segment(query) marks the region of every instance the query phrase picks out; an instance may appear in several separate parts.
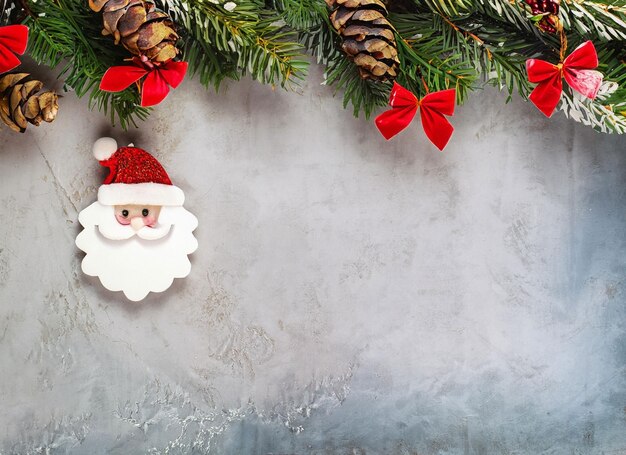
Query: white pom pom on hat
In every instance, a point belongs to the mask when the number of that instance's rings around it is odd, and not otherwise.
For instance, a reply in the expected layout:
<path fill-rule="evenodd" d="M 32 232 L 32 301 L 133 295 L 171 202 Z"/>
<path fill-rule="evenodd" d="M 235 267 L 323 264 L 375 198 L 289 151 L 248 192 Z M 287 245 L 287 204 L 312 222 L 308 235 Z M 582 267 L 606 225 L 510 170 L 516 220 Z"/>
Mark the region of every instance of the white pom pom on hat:
<path fill-rule="evenodd" d="M 116 140 L 110 137 L 103 137 L 95 141 L 92 149 L 94 157 L 99 161 L 107 160 L 116 152 L 118 148 Z"/>

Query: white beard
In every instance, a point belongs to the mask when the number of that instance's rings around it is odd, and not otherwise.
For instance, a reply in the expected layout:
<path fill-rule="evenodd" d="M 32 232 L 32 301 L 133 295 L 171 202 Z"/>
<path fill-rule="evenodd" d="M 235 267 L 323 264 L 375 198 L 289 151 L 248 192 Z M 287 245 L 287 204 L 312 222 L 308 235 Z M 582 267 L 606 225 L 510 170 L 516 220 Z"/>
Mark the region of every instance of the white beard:
<path fill-rule="evenodd" d="M 192 233 L 198 223 L 197 218 L 183 207 L 162 206 L 157 225 L 136 231 L 129 225 L 122 225 L 117 222 L 113 206 L 104 205 L 97 201 L 79 213 L 79 221 L 85 229 L 76 237 L 76 245 L 87 254 L 82 262 L 82 269 L 85 274 L 98 277 L 105 288 L 114 291 L 123 291 L 128 299 L 134 301 L 142 300 L 150 292 L 162 292 L 170 287 L 174 278 L 184 278 L 190 273 L 191 265 L 187 256 L 197 249 L 198 243 Z"/>

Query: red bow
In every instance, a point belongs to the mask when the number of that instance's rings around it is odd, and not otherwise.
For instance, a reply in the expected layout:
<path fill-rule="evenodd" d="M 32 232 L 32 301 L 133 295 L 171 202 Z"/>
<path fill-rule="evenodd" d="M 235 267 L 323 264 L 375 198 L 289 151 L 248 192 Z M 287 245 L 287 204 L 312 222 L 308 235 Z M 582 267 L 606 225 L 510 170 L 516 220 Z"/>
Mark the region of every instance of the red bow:
<path fill-rule="evenodd" d="M 18 66 L 21 62 L 14 54 L 22 55 L 26 50 L 28 38 L 28 27 L 21 25 L 12 25 L 8 26 L 0 27 L 0 73 L 9 71 Z"/>
<path fill-rule="evenodd" d="M 104 91 L 115 92 L 122 91 L 145 76 L 146 78 L 141 84 L 140 90 L 141 94 L 141 106 L 147 107 L 155 105 L 161 102 L 169 93 L 169 86 L 176 88 L 183 80 L 188 66 L 187 62 L 175 62 L 171 60 L 163 65 L 157 67 L 148 62 L 142 62 L 139 58 L 134 58 L 133 62 L 136 66 L 117 66 L 109 68 L 104 75 L 100 84 L 100 89 Z"/>
<path fill-rule="evenodd" d="M 592 70 L 598 66 L 598 57 L 592 41 L 587 41 L 575 49 L 563 62 L 557 65 L 538 59 L 530 59 L 526 61 L 526 66 L 529 82 L 538 84 L 529 97 L 530 101 L 543 113 L 548 117 L 552 115 L 560 99 L 562 92 L 562 78 L 564 77 L 570 87 L 585 96 L 591 99 L 595 98 L 602 82 L 602 73 Z"/>
<path fill-rule="evenodd" d="M 377 128 L 385 138 L 389 139 L 407 127 L 413 119 L 419 108 L 423 128 L 427 136 L 435 146 L 442 150 L 448 142 L 454 129 L 444 115 L 453 116 L 455 104 L 455 89 L 450 89 L 428 94 L 420 100 L 411 92 L 394 82 L 390 96 L 389 105 L 393 108 L 381 114 L 375 120 Z"/>

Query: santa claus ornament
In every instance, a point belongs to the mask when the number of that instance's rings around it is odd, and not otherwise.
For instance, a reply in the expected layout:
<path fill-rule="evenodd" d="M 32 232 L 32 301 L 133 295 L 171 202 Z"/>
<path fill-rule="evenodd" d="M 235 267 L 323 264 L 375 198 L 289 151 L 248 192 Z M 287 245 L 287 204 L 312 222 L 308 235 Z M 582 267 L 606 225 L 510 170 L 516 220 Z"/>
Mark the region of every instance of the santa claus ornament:
<path fill-rule="evenodd" d="M 111 171 L 98 191 L 98 200 L 80 212 L 78 219 L 84 230 L 76 237 L 76 245 L 87 254 L 82 261 L 82 269 L 85 274 L 98 277 L 105 288 L 112 291 L 122 291 L 129 300 L 140 301 L 151 292 L 163 292 L 171 286 L 174 278 L 184 278 L 190 273 L 191 265 L 187 256 L 197 249 L 197 241 L 193 234 L 198 224 L 197 218 L 183 207 L 184 194 L 181 189 L 173 185 L 168 175 L 160 163 L 146 151 L 132 146 L 118 148 L 114 138 L 101 138 L 94 144 L 93 151 L 95 158 Z"/>

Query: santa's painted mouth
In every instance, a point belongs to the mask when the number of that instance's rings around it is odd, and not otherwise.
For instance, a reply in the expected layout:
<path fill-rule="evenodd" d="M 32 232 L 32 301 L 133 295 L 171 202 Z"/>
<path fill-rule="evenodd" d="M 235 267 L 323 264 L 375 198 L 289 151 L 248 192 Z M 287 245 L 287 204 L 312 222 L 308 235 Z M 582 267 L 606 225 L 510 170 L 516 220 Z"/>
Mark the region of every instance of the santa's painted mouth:
<path fill-rule="evenodd" d="M 137 231 L 130 225 L 120 225 L 115 219 L 114 223 L 109 223 L 97 225 L 97 231 L 104 237 L 109 240 L 126 240 L 136 236 L 141 239 L 146 240 L 158 240 L 168 235 L 171 231 L 172 225 L 159 223 L 153 226 L 145 226 Z"/>

